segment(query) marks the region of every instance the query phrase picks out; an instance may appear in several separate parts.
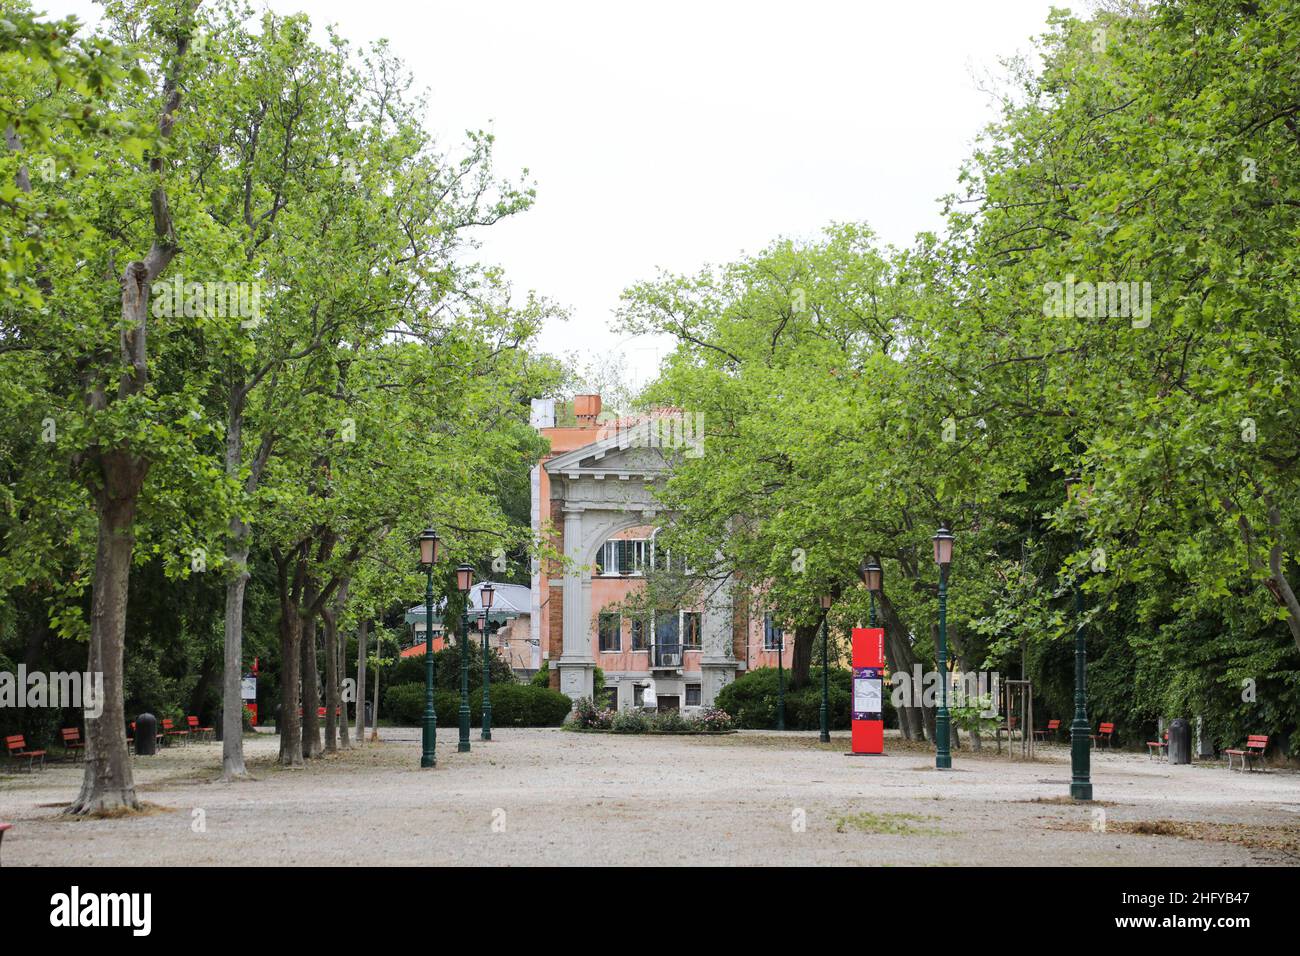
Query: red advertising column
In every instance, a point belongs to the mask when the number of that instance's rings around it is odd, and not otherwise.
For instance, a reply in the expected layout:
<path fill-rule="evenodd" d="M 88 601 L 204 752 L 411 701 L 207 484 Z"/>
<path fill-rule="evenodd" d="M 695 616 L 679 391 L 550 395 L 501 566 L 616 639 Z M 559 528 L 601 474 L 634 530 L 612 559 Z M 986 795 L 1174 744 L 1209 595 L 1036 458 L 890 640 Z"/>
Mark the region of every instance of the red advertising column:
<path fill-rule="evenodd" d="M 880 628 L 854 628 L 852 632 L 852 676 L 851 729 L 852 755 L 879 755 L 883 753 L 883 724 L 884 630 Z"/>

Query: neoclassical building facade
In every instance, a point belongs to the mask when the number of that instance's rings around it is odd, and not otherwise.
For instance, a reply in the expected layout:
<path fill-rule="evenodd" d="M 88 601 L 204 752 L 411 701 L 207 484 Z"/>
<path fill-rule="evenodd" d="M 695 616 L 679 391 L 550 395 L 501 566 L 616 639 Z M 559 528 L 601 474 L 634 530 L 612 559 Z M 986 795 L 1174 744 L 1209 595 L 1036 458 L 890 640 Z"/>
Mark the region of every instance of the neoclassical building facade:
<path fill-rule="evenodd" d="M 667 475 L 668 461 L 662 451 L 655 418 L 616 422 L 602 421 L 600 396 L 577 396 L 571 408 L 540 400 L 534 403 L 533 424 L 551 441 L 551 451 L 532 474 L 532 519 L 534 531 L 546 534 L 567 560 L 534 566 L 530 622 L 541 663 L 548 662 L 552 685 L 575 700 L 593 696 L 595 667 L 601 667 L 605 682 L 605 704 L 621 707 L 642 706 L 646 688 L 653 686 L 657 709 L 691 710 L 712 705 L 720 689 L 752 666 L 776 666 L 781 633 L 727 582 L 714 587 L 698 606 L 667 608 L 629 614 L 619 608 L 632 591 L 643 586 L 645 571 L 666 558 L 655 545 L 658 506 L 654 491 Z M 793 648 L 785 647 L 787 667 Z"/>

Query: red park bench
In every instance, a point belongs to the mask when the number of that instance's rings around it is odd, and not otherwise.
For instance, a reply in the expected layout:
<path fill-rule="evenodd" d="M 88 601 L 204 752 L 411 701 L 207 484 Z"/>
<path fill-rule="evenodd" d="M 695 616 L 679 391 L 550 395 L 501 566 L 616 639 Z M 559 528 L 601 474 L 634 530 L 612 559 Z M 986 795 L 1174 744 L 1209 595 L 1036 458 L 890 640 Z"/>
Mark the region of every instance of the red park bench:
<path fill-rule="evenodd" d="M 1163 735 L 1161 740 L 1151 741 L 1146 742 L 1149 752 L 1149 759 L 1158 755 L 1163 759 L 1167 759 L 1168 747 L 1168 732 L 1166 731 Z"/>
<path fill-rule="evenodd" d="M 1044 740 L 1055 739 L 1061 723 L 1059 719 L 1053 719 L 1048 722 L 1046 729 L 1035 730 L 1033 733 L 1035 738 Z"/>
<path fill-rule="evenodd" d="M 196 738 L 204 737 L 210 740 L 214 739 L 215 733 L 214 728 L 210 727 L 201 727 L 198 716 L 187 716 L 186 719 L 190 734 Z"/>
<path fill-rule="evenodd" d="M 33 762 L 39 757 L 42 769 L 46 752 L 45 750 L 28 750 L 24 735 L 13 735 L 6 737 L 6 746 L 9 757 L 13 760 L 27 759 L 29 773 L 33 768 Z"/>
<path fill-rule="evenodd" d="M 2 844 L 4 835 L 6 832 L 12 828 L 12 824 L 6 822 L 0 821 L 0 844 Z"/>
<path fill-rule="evenodd" d="M 1241 771 L 1246 770 L 1248 763 L 1253 769 L 1253 764 L 1256 759 L 1262 759 L 1268 744 L 1269 737 L 1265 735 L 1249 735 L 1244 749 L 1228 749 L 1224 751 L 1228 759 L 1228 769 L 1231 769 L 1233 756 L 1239 756 L 1241 760 Z"/>
<path fill-rule="evenodd" d="M 1095 747 L 1100 747 L 1101 741 L 1105 741 L 1108 747 L 1114 747 L 1114 732 L 1115 726 L 1113 722 L 1102 722 L 1099 726 L 1099 733 L 1090 735 Z"/>
<path fill-rule="evenodd" d="M 326 716 L 327 709 L 324 705 L 317 708 L 317 715 L 318 719 L 324 719 Z M 342 715 L 341 708 L 336 708 L 336 717 L 341 717 Z M 303 717 L 303 709 L 300 707 L 298 711 L 298 715 L 300 719 Z"/>
<path fill-rule="evenodd" d="M 74 759 L 80 759 L 84 754 L 85 745 L 80 736 L 80 732 L 78 728 L 61 728 L 62 745 L 67 752 L 73 755 Z"/>
<path fill-rule="evenodd" d="M 176 728 L 172 719 L 168 718 L 164 718 L 161 722 L 161 733 L 164 739 L 174 738 L 180 738 L 183 743 L 188 741 L 189 731 Z"/>

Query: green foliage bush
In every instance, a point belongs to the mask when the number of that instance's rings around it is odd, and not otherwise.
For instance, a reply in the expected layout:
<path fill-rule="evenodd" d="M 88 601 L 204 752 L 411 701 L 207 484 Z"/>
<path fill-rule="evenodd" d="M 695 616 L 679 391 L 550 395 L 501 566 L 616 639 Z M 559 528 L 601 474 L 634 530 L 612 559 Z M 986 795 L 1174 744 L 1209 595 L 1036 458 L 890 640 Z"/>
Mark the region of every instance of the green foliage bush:
<path fill-rule="evenodd" d="M 559 726 L 573 706 L 569 697 L 548 689 L 516 684 L 492 685 L 493 726 Z M 425 687 L 422 682 L 392 685 L 384 694 L 382 717 L 403 725 L 417 725 L 422 722 L 425 708 Z M 435 691 L 435 712 L 440 726 L 453 726 L 459 721 L 460 695 L 458 691 L 439 689 Z M 470 694 L 471 723 L 480 724 L 482 715 L 482 688 Z"/>
<path fill-rule="evenodd" d="M 687 716 L 679 711 L 648 713 L 638 708 L 602 709 L 586 698 L 578 700 L 572 720 L 565 726 L 575 730 L 609 730 L 623 734 L 724 732 L 733 729 L 734 723 L 729 714 L 718 708 L 708 708 L 698 716 Z"/>
<path fill-rule="evenodd" d="M 435 652 L 435 687 L 459 692 L 460 682 L 460 644 L 454 644 Z M 414 683 L 424 684 L 425 676 L 425 657 L 423 653 L 399 659 L 384 674 L 383 680 L 393 686 Z M 491 665 L 491 683 L 504 685 L 517 683 L 514 673 L 497 649 L 493 648 L 490 653 Z M 471 648 L 469 663 L 469 683 L 471 688 L 481 688 L 483 681 L 482 649 L 476 645 Z"/>
<path fill-rule="evenodd" d="M 612 719 L 611 728 L 615 733 L 632 734 L 646 733 L 651 728 L 651 722 L 649 716 L 639 709 L 625 708 L 617 712 Z"/>
<path fill-rule="evenodd" d="M 731 715 L 737 727 L 752 729 L 775 729 L 777 725 L 778 673 L 777 668 L 758 668 L 742 676 L 722 689 L 717 696 L 716 706 Z M 821 668 L 810 668 L 810 683 L 796 691 L 789 688 L 790 674 L 786 671 L 785 710 L 785 725 L 787 729 L 811 730 L 820 728 L 821 682 Z M 829 677 L 829 720 L 831 729 L 848 729 L 850 725 L 850 703 L 851 671 L 841 668 L 832 668 Z"/>
<path fill-rule="evenodd" d="M 575 729 L 588 730 L 594 729 L 601 730 L 611 729 L 616 710 L 608 708 L 600 708 L 589 698 L 580 698 L 576 703 L 573 716 L 568 725 Z"/>

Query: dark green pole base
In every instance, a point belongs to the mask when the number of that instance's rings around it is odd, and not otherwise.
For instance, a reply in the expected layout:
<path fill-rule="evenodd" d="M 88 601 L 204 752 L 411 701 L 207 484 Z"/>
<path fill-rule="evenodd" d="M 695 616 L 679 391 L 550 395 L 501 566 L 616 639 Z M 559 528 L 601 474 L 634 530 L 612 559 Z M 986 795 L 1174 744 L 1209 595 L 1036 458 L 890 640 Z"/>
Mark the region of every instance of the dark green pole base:
<path fill-rule="evenodd" d="M 1070 787 L 1070 796 L 1076 800 L 1087 801 L 1093 799 L 1093 790 L 1090 778 L 1090 755 L 1091 741 L 1089 737 L 1090 726 L 1086 721 L 1086 717 L 1077 717 L 1071 728 L 1071 759 L 1072 779 Z"/>
<path fill-rule="evenodd" d="M 946 707 L 941 707 L 936 717 L 936 769 L 946 770 L 952 768 L 950 745 L 950 737 L 949 730 L 950 716 Z"/>

